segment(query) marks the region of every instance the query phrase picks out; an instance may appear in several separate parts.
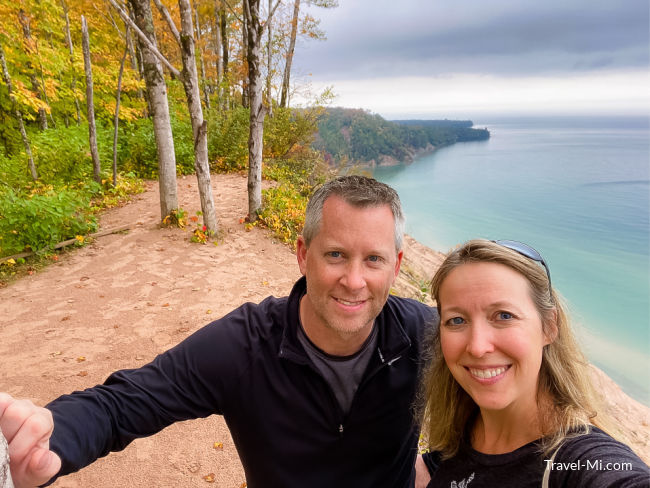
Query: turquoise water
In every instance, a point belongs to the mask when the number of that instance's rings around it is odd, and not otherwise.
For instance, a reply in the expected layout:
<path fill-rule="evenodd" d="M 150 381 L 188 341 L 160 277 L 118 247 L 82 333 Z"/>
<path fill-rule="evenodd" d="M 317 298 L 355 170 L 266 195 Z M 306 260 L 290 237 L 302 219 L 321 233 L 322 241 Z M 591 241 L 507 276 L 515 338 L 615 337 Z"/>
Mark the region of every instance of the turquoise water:
<path fill-rule="evenodd" d="M 610 375 L 630 396 L 650 406 L 650 276 L 649 210 L 650 160 L 648 119 L 520 119 L 475 121 L 475 127 L 488 127 L 492 133 L 489 141 L 458 144 L 441 149 L 408 165 L 376 169 L 374 176 L 394 187 L 400 194 L 407 218 L 407 232 L 429 247 L 444 251 L 471 238 L 510 239 L 527 242 L 540 251 L 549 264 L 554 285 L 568 300 L 579 337 L 590 360 Z"/>

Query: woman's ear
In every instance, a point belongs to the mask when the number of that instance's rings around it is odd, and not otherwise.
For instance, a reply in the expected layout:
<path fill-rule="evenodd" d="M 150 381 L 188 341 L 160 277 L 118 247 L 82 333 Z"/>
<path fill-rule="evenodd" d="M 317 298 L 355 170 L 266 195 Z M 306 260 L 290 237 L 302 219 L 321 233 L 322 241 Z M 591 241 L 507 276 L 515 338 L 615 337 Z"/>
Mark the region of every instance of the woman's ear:
<path fill-rule="evenodd" d="M 553 309 L 550 313 L 548 319 L 544 325 L 544 330 L 543 330 L 545 338 L 545 345 L 553 343 L 557 337 L 558 333 L 557 318 L 557 310 Z"/>

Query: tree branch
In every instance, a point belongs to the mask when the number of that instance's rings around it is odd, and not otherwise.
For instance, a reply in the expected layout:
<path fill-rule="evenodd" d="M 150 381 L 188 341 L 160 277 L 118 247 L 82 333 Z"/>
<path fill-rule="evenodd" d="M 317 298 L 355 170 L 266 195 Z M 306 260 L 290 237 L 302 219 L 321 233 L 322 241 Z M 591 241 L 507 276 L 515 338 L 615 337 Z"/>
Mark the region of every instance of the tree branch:
<path fill-rule="evenodd" d="M 242 18 L 235 12 L 233 8 L 230 4 L 228 0 L 223 0 L 226 5 L 232 14 L 236 17 L 238 21 L 242 23 L 244 22 Z"/>
<path fill-rule="evenodd" d="M 144 33 L 139 28 L 121 7 L 117 3 L 115 0 L 108 0 L 110 3 L 117 11 L 126 24 L 130 26 L 137 34 L 142 41 L 151 51 L 176 77 L 181 78 L 181 72 L 170 63 L 158 50 Z"/>
<path fill-rule="evenodd" d="M 169 27 L 171 32 L 180 48 L 181 44 L 180 34 L 169 12 L 166 8 L 161 2 L 160 0 L 153 0 L 156 6 L 164 19 L 167 23 Z"/>

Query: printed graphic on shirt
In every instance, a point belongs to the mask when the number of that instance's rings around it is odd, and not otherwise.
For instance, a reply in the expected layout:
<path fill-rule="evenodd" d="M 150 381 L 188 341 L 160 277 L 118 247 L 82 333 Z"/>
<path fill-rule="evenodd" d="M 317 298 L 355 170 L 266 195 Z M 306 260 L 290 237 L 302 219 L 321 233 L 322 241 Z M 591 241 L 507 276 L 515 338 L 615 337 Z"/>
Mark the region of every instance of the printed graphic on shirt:
<path fill-rule="evenodd" d="M 474 478 L 475 474 L 473 473 L 466 479 L 464 479 L 459 482 L 453 481 L 451 483 L 450 488 L 467 488 L 469 484 Z"/>

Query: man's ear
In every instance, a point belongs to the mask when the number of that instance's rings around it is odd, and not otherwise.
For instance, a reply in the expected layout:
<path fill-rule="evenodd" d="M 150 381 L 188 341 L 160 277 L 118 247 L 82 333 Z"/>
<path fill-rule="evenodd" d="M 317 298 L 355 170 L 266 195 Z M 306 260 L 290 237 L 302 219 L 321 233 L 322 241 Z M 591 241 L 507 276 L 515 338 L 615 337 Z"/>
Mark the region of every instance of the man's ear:
<path fill-rule="evenodd" d="M 399 274 L 400 269 L 403 256 L 403 250 L 400 250 L 397 254 L 397 258 L 395 266 L 393 283 Z"/>
<path fill-rule="evenodd" d="M 544 327 L 544 331 L 545 341 L 544 345 L 547 345 L 553 343 L 557 337 L 559 330 L 557 324 L 557 310 L 555 309 L 551 311 L 549 320 Z"/>
<path fill-rule="evenodd" d="M 306 260 L 307 248 L 306 241 L 302 235 L 298 237 L 296 244 L 296 254 L 299 267 L 301 274 L 305 276 L 306 266 Z"/>

